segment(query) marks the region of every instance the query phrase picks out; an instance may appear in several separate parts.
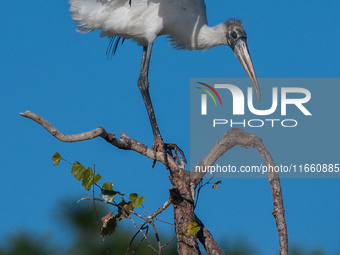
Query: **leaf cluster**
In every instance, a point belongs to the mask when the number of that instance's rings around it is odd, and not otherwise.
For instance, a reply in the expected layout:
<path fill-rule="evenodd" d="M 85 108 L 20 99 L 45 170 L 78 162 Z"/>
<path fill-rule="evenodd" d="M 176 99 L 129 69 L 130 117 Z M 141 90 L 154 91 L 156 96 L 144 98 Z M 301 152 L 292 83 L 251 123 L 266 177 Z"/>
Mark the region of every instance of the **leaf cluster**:
<path fill-rule="evenodd" d="M 103 236 L 107 235 L 111 235 L 115 230 L 117 226 L 117 221 L 120 221 L 125 218 L 128 218 L 131 213 L 133 212 L 135 207 L 140 207 L 145 199 L 143 195 L 139 197 L 137 193 L 131 193 L 129 196 L 130 201 L 126 202 L 124 199 L 125 194 L 118 191 L 113 190 L 113 184 L 111 181 L 107 181 L 100 187 L 101 193 L 103 200 L 99 200 L 101 201 L 116 206 L 118 209 L 116 215 L 111 212 L 102 218 L 103 225 L 101 229 L 102 233 L 100 234 Z M 87 168 L 77 161 L 72 164 L 66 160 L 57 152 L 52 156 L 53 165 L 56 166 L 63 160 L 68 163 L 72 165 L 71 172 L 75 179 L 82 182 L 82 186 L 89 191 L 91 187 L 95 185 L 99 187 L 97 184 L 97 182 L 102 179 L 100 174 L 95 174 L 91 167 Z M 119 203 L 115 202 L 116 195 L 120 195 L 121 199 Z"/>

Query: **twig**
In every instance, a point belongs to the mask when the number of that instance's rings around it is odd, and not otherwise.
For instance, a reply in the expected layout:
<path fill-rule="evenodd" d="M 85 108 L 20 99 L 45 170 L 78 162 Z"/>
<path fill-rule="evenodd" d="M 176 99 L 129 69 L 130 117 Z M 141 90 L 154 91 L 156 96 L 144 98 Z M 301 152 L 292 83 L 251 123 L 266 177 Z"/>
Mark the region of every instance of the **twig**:
<path fill-rule="evenodd" d="M 153 227 L 155 234 L 158 245 L 158 254 L 161 255 L 162 250 L 162 246 L 160 241 L 158 231 L 156 227 L 153 222 L 150 221 L 149 224 Z"/>
<path fill-rule="evenodd" d="M 176 237 L 176 234 L 175 236 L 162 246 L 162 248 L 163 248 L 170 244 Z"/>
<path fill-rule="evenodd" d="M 170 205 L 170 204 L 169 200 L 154 213 L 146 218 L 135 212 L 121 206 L 115 203 L 107 202 L 101 199 L 95 198 L 94 199 L 94 194 L 92 198 L 88 197 L 81 200 L 89 199 L 95 201 L 100 201 L 109 204 L 113 205 L 121 209 L 124 216 L 132 221 L 134 225 L 138 230 L 136 234 L 133 237 L 127 249 L 126 253 L 127 255 L 129 251 L 133 241 L 137 235 L 139 233 L 143 233 L 143 237 L 136 247 L 133 253 L 135 252 L 135 251 L 139 246 L 141 242 L 145 239 L 149 242 L 149 247 L 159 254 L 161 254 L 162 246 L 159 240 L 158 232 L 156 227 L 154 223 L 150 220 L 153 219 Z M 159 251 L 156 250 L 148 239 L 147 237 L 147 233 L 144 234 L 143 230 L 147 228 L 146 224 L 150 224 L 153 228 L 155 232 L 156 236 L 156 239 L 158 243 Z M 132 214 L 144 220 L 145 222 L 139 228 L 133 220 L 128 214 Z"/>
<path fill-rule="evenodd" d="M 174 224 L 169 222 L 164 221 L 155 217 L 157 216 L 153 214 L 155 214 L 154 212 L 152 215 L 149 213 L 148 212 L 144 206 L 142 204 L 142 206 L 146 213 L 146 214 L 150 215 L 146 218 L 154 221 L 151 222 L 157 221 L 161 221 L 160 222 L 174 226 Z M 159 208 L 163 209 L 164 204 L 163 206 L 162 206 Z M 160 214 L 163 210 L 160 212 L 158 213 Z M 145 223 L 147 223 L 146 221 Z"/>
<path fill-rule="evenodd" d="M 97 223 L 99 227 L 101 233 L 102 239 L 106 249 L 107 255 L 109 255 L 109 250 L 106 243 L 105 238 L 103 234 L 102 229 L 100 226 L 99 220 L 98 213 L 95 202 L 94 195 L 94 188 L 95 184 L 94 184 L 95 168 L 95 164 L 94 166 L 94 171 L 92 181 L 93 181 L 92 190 L 93 190 L 92 199 L 96 215 Z"/>
<path fill-rule="evenodd" d="M 171 203 L 170 200 L 170 198 L 160 207 L 152 214 L 147 217 L 148 220 L 149 218 L 149 220 L 153 218 L 154 218 L 161 213 L 166 209 L 168 208 Z"/>
<path fill-rule="evenodd" d="M 137 226 L 137 225 L 134 221 L 125 211 L 124 209 L 122 212 L 126 218 L 130 219 L 134 225 L 139 231 L 141 233 L 142 233 L 146 241 L 147 240 L 149 244 L 149 247 L 155 251 L 156 253 L 157 251 L 152 245 L 151 241 L 147 238 L 146 234 L 144 234 L 143 230 Z"/>
<path fill-rule="evenodd" d="M 200 187 L 198 188 L 196 197 L 194 207 L 195 209 L 197 205 L 200 192 L 201 189 L 205 186 L 209 184 L 210 184 L 210 182 L 213 178 L 214 176 L 212 177 L 204 184 L 203 185 L 201 181 L 198 186 Z"/>
<path fill-rule="evenodd" d="M 139 229 L 134 236 L 132 238 L 130 242 L 126 252 L 125 255 L 127 255 L 133 242 L 136 237 L 140 232 Z M 137 245 L 133 252 L 134 254 L 135 252 L 144 239 L 145 239 L 144 236 L 142 238 Z M 146 230 L 145 236 L 146 235 L 148 234 L 148 226 L 147 226 L 143 228 L 141 227 L 140 229 L 144 230 L 145 228 Z"/>

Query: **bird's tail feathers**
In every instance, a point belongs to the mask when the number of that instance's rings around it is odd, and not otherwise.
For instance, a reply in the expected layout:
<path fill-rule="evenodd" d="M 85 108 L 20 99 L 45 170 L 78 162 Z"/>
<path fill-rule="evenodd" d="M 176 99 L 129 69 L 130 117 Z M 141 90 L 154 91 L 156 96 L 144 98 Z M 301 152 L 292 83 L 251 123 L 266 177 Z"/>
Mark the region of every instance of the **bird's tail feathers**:
<path fill-rule="evenodd" d="M 71 5 L 70 9 L 70 13 L 72 18 L 75 23 L 76 21 L 77 25 L 76 31 L 80 33 L 86 33 L 92 31 L 96 29 L 102 29 L 105 21 L 109 13 L 107 9 L 107 4 L 101 1 L 93 0 L 69 0 L 69 4 Z"/>

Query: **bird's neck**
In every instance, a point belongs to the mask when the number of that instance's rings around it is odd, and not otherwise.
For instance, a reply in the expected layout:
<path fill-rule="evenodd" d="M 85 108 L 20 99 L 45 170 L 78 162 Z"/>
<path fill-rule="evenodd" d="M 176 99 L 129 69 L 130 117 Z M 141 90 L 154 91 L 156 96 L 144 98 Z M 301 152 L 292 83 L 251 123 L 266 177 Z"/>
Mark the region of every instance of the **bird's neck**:
<path fill-rule="evenodd" d="M 208 25 L 203 25 L 200 30 L 199 32 L 196 40 L 193 40 L 193 46 L 197 49 L 206 50 L 219 45 L 226 45 L 228 44 L 225 36 L 225 25 L 226 24 L 222 23 L 213 27 L 209 27 Z"/>

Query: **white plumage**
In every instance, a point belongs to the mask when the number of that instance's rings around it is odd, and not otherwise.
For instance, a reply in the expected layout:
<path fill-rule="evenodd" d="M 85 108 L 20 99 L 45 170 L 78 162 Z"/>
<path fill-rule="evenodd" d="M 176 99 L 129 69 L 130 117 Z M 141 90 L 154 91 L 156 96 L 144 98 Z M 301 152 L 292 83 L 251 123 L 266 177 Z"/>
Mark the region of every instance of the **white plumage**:
<path fill-rule="evenodd" d="M 206 15 L 206 8 L 204 0 L 131 0 L 131 6 L 129 0 L 68 0 L 71 6 L 70 11 L 72 18 L 78 25 L 76 31 L 82 33 L 86 33 L 97 29 L 102 30 L 101 36 L 110 38 L 116 36 L 126 39 L 131 39 L 143 46 L 143 55 L 140 73 L 137 84 L 141 92 L 148 114 L 152 128 L 154 137 L 154 143 L 153 147 L 156 152 L 159 148 L 164 154 L 164 162 L 168 167 L 167 160 L 167 147 L 164 143 L 157 124 L 149 93 L 149 88 L 148 73 L 153 43 L 158 36 L 163 35 L 168 35 L 170 41 L 174 47 L 179 49 L 196 50 L 200 49 L 205 50 L 220 45 L 229 45 L 237 57 L 253 83 L 257 97 L 258 102 L 260 102 L 260 91 L 258 83 L 246 42 L 247 36 L 243 28 L 243 23 L 239 20 L 232 19 L 213 27 L 209 27 Z"/>
<path fill-rule="evenodd" d="M 101 36 L 113 37 L 114 36 L 120 36 L 127 39 L 132 39 L 142 45 L 147 45 L 148 42 L 153 42 L 157 36 L 164 35 L 168 35 L 173 45 L 178 48 L 191 50 L 202 49 L 208 49 L 214 46 L 221 45 L 227 45 L 225 34 L 225 24 L 223 23 L 213 28 L 209 27 L 207 23 L 205 2 L 201 0 L 132 0 L 131 7 L 128 0 L 115 0 L 107 1 L 85 0 L 70 0 L 71 7 L 70 11 L 72 18 L 78 25 L 77 32 L 86 33 L 97 29 L 102 30 Z"/>

